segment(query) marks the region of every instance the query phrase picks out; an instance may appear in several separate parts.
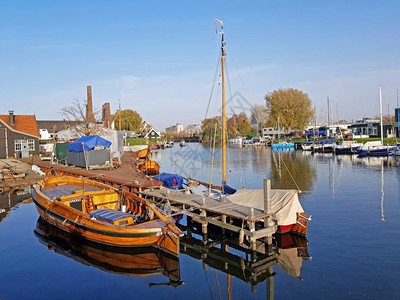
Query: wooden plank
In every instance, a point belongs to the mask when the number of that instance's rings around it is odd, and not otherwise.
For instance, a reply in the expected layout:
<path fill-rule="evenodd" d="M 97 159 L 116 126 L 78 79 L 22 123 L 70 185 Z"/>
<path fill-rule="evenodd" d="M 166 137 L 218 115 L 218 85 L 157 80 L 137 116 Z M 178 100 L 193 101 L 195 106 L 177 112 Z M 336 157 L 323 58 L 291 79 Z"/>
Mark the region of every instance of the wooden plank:
<path fill-rule="evenodd" d="M 175 203 L 182 204 L 193 207 L 197 209 L 202 209 L 214 213 L 223 214 L 232 217 L 252 221 L 256 221 L 264 219 L 272 216 L 272 214 L 266 214 L 257 209 L 253 209 L 255 215 L 251 216 L 251 208 L 249 207 L 240 205 L 226 200 L 223 202 L 208 197 L 197 195 L 190 194 L 188 195 L 176 190 L 162 189 L 164 190 L 142 191 L 141 194 L 150 197 L 156 197 L 156 198 L 169 200 L 171 204 Z"/>

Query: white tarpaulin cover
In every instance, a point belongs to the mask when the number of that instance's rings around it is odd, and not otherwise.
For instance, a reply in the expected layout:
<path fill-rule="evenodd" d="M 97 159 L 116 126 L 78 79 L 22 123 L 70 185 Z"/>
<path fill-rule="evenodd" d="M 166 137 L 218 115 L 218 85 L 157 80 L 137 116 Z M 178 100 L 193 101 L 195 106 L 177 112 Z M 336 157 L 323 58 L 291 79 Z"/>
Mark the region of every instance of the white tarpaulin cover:
<path fill-rule="evenodd" d="M 271 208 L 279 225 L 288 225 L 296 223 L 297 216 L 296 213 L 304 212 L 298 198 L 298 190 L 287 190 L 271 189 Z M 250 207 L 256 208 L 262 211 L 264 210 L 264 190 L 260 189 L 259 190 L 251 189 L 247 189 L 243 190 L 238 190 L 232 195 L 227 196 L 227 199 L 234 203 Z"/>

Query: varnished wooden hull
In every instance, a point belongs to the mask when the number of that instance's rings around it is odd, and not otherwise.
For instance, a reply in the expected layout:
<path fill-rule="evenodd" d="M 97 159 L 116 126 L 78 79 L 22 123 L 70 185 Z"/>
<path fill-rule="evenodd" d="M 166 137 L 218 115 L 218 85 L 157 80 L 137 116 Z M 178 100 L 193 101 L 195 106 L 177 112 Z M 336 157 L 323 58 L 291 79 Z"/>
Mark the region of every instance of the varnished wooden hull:
<path fill-rule="evenodd" d="M 41 186 L 37 185 L 34 190 L 33 199 L 41 218 L 50 224 L 66 232 L 103 245 L 123 247 L 134 247 L 153 246 L 175 255 L 179 255 L 179 238 L 176 233 L 172 232 L 163 221 L 159 219 L 145 222 L 136 225 L 124 226 L 119 226 L 91 217 L 88 213 L 80 211 L 63 203 L 55 199 L 51 199 L 41 190 Z M 90 184 L 101 186 L 102 185 L 90 181 Z M 87 187 L 89 182 L 85 181 Z"/>
<path fill-rule="evenodd" d="M 147 175 L 157 175 L 159 172 L 159 168 L 160 168 L 158 163 L 154 161 L 148 160 L 146 161 L 140 165 L 139 166 L 139 170 L 143 173 Z"/>

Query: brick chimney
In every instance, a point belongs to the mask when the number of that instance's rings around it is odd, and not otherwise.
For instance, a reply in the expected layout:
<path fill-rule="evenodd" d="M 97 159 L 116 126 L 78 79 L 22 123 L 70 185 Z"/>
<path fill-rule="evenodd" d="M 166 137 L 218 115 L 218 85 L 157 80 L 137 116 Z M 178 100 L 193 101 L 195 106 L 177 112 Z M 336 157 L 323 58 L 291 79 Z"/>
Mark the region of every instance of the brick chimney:
<path fill-rule="evenodd" d="M 105 127 L 109 128 L 111 124 L 111 116 L 110 107 L 110 103 L 107 102 L 103 104 L 102 109 L 102 121 Z"/>
<path fill-rule="evenodd" d="M 14 126 L 15 124 L 15 119 L 14 112 L 13 110 L 9 110 L 9 122 L 10 126 Z"/>
<path fill-rule="evenodd" d="M 86 114 L 86 122 L 91 123 L 96 123 L 96 119 L 95 119 L 93 111 L 92 99 L 92 95 L 91 86 L 87 86 L 87 97 Z"/>

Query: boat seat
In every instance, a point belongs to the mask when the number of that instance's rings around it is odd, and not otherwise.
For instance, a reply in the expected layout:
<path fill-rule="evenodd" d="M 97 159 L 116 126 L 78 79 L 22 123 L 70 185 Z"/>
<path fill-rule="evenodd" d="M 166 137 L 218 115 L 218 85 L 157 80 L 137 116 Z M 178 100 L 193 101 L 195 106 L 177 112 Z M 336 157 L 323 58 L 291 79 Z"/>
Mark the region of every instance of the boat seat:
<path fill-rule="evenodd" d="M 95 210 L 90 212 L 89 214 L 90 216 L 100 220 L 108 222 L 112 224 L 120 226 L 124 226 L 133 225 L 134 223 L 133 215 L 128 213 L 111 209 L 98 209 L 100 210 Z"/>

